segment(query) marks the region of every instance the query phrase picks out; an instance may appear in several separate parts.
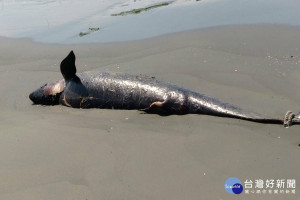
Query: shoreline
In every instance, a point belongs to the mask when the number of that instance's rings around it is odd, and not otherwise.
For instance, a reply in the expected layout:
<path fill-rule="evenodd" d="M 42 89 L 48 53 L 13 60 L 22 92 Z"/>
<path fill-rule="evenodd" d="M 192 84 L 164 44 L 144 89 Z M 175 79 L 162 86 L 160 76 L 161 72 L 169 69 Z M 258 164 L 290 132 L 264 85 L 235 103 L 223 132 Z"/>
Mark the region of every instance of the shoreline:
<path fill-rule="evenodd" d="M 296 26 L 300 26 L 299 20 L 300 14 L 296 8 L 300 6 L 300 2 L 296 0 L 288 0 L 284 2 L 277 0 L 266 0 L 262 2 L 259 0 L 245 1 L 241 2 L 238 0 L 217 0 L 187 1 L 181 0 L 175 1 L 169 5 L 148 10 L 138 14 L 122 16 L 111 16 L 112 14 L 126 12 L 126 11 L 144 9 L 150 6 L 165 2 L 160 0 L 142 1 L 120 0 L 113 2 L 106 0 L 101 1 L 91 0 L 88 5 L 79 0 L 68 0 L 60 1 L 56 0 L 52 1 L 47 1 L 42 4 L 32 1 L 29 3 L 22 3 L 9 4 L 2 0 L 2 9 L 0 15 L 0 24 L 2 28 L 0 31 L 0 35 L 16 38 L 24 37 L 31 38 L 36 41 L 47 43 L 61 43 L 65 44 L 80 43 L 101 43 L 123 41 L 150 38 L 166 34 L 202 28 L 206 28 L 218 26 L 242 24 L 258 24 L 262 23 L 271 24 L 287 24 Z M 35 18 L 31 17 L 34 12 Z"/>
<path fill-rule="evenodd" d="M 34 40 L 33 38 L 27 37 L 16 37 L 0 36 L 0 39 L 4 40 L 19 41 L 27 41 L 33 43 L 42 45 L 67 46 L 77 46 L 92 45 L 90 46 L 99 45 L 122 44 L 138 42 L 141 41 L 141 42 L 149 40 L 154 40 L 157 38 L 166 38 L 175 35 L 182 35 L 187 33 L 189 34 L 194 33 L 198 33 L 216 30 L 219 29 L 241 28 L 246 27 L 244 28 L 255 27 L 253 28 L 260 27 L 278 28 L 282 29 L 286 28 L 289 29 L 293 29 L 296 31 L 300 30 L 300 25 L 285 24 L 275 23 L 262 23 L 244 24 L 242 23 L 240 24 L 219 25 L 215 26 L 198 28 L 187 30 L 182 30 L 174 32 L 167 33 L 150 37 L 135 39 L 118 41 L 96 42 L 98 41 L 83 43 L 80 42 L 76 43 L 68 43 L 50 42 L 46 42 Z"/>

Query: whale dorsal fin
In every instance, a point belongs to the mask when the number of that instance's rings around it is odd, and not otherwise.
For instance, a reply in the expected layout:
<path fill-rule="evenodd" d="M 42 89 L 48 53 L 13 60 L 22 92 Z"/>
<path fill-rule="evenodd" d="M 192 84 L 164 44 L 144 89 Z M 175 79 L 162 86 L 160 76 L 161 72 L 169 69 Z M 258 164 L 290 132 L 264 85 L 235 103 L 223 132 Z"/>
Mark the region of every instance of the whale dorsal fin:
<path fill-rule="evenodd" d="M 61 62 L 60 67 L 61 72 L 65 80 L 67 80 L 74 77 L 76 73 L 75 59 L 76 59 L 75 55 L 73 51 L 71 51 L 67 57 Z"/>

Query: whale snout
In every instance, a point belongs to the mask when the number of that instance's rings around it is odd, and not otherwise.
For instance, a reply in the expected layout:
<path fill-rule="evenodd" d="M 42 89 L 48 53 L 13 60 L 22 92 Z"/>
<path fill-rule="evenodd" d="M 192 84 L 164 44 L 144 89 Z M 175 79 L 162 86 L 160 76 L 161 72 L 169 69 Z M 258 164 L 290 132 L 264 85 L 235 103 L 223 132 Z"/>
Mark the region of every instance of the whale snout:
<path fill-rule="evenodd" d="M 35 100 L 35 98 L 33 93 L 32 92 L 29 96 L 29 98 L 33 103 Z"/>
<path fill-rule="evenodd" d="M 44 100 L 45 100 L 45 96 L 43 90 L 43 88 L 40 88 L 35 91 L 31 93 L 30 92 L 29 98 L 33 103 L 34 104 L 43 104 Z"/>
<path fill-rule="evenodd" d="M 36 98 L 35 97 L 34 93 L 32 93 L 29 95 L 29 99 L 34 103 Z"/>

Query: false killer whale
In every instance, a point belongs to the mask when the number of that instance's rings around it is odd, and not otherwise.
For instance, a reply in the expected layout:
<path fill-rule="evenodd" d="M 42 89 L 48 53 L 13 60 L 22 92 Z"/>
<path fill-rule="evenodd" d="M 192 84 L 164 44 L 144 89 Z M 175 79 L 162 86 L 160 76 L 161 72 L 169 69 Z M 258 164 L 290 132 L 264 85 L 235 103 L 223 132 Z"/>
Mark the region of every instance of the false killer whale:
<path fill-rule="evenodd" d="M 82 73 L 76 74 L 75 55 L 72 50 L 67 57 L 61 62 L 60 67 L 63 79 L 58 81 L 46 84 L 30 94 L 29 97 L 34 104 L 51 105 L 56 105 L 60 104 L 74 108 L 95 108 L 118 109 L 134 109 L 143 111 L 148 113 L 167 114 L 186 114 L 193 113 L 235 118 L 261 123 L 282 124 L 287 128 L 293 124 L 300 123 L 300 112 L 296 115 L 288 111 L 283 119 L 273 118 L 252 112 L 246 111 L 235 106 L 220 101 L 214 98 L 182 88 L 172 84 L 160 81 L 152 77 L 140 75 L 117 74 L 103 73 Z"/>

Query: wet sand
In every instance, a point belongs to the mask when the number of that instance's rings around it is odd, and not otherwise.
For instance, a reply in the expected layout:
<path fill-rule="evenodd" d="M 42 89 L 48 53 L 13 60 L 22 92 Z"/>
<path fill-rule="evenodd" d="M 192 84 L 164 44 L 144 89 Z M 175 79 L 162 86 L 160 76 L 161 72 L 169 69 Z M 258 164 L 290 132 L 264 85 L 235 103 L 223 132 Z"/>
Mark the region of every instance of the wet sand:
<path fill-rule="evenodd" d="M 89 110 L 74 109 L 61 106 L 40 106 L 32 105 L 28 97 L 29 93 L 49 81 L 61 79 L 59 63 L 73 49 L 77 57 L 77 71 L 102 71 L 149 75 L 219 99 L 246 109 L 271 116 L 282 118 L 287 110 L 300 111 L 300 31 L 298 27 L 268 25 L 249 25 L 247 26 L 231 26 L 179 33 L 140 41 L 106 44 L 82 45 L 50 45 L 35 43 L 25 39 L 20 40 L 14 39 L 0 38 L 0 114 L 0 195 L 1 199 L 22 200 L 42 199 L 71 200 L 128 199 L 132 200 L 151 199 L 246 199 L 299 199 L 300 190 L 296 187 L 296 195 L 288 194 L 271 194 L 263 195 L 254 194 L 229 195 L 224 188 L 225 180 L 230 177 L 236 177 L 243 181 L 247 179 L 295 179 L 300 184 L 300 146 L 300 125 L 286 129 L 279 125 L 268 125 L 232 119 L 201 115 L 170 116 L 166 117 L 144 114 L 138 111 L 89 109 Z"/>

